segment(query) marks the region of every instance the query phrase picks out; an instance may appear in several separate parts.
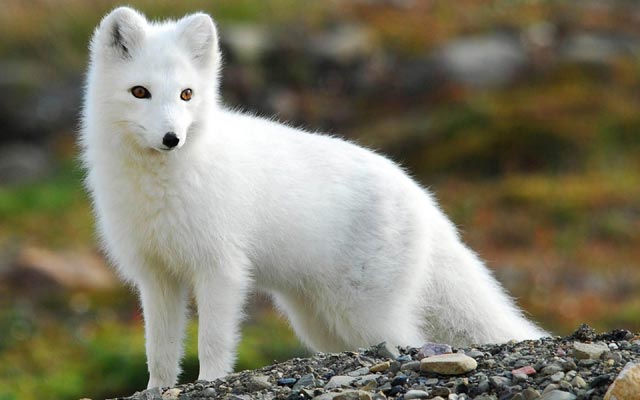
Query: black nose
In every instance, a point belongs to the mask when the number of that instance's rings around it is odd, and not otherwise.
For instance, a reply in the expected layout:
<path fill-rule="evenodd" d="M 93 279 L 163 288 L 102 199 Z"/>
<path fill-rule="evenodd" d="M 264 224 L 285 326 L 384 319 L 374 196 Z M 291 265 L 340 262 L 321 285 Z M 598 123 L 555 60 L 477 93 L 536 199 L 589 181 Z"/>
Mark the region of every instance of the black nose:
<path fill-rule="evenodd" d="M 180 140 L 176 135 L 174 132 L 168 132 L 164 135 L 162 143 L 169 148 L 173 148 L 177 146 Z"/>

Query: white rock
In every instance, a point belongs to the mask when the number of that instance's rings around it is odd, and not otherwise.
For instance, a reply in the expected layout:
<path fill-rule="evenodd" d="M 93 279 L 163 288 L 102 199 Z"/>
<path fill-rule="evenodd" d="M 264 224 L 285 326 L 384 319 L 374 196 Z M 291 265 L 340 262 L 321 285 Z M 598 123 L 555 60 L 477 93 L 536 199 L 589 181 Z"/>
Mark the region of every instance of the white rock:
<path fill-rule="evenodd" d="M 422 371 L 439 373 L 445 375 L 456 375 L 463 374 L 476 369 L 477 367 L 477 363 L 473 358 L 461 353 L 453 353 L 449 354 L 445 354 L 429 357 L 421 360 L 421 364 L 420 368 Z"/>
<path fill-rule="evenodd" d="M 422 390 L 410 390 L 405 393 L 404 398 L 405 400 L 429 398 L 429 394 L 426 392 Z"/>
<path fill-rule="evenodd" d="M 181 391 L 180 389 L 176 388 L 170 388 L 162 394 L 162 399 L 165 400 L 177 400 Z"/>
<path fill-rule="evenodd" d="M 604 352 L 609 351 L 609 349 L 607 345 L 600 343 L 590 343 L 592 344 L 578 342 L 574 342 L 573 347 L 573 354 L 576 359 L 599 359 Z"/>

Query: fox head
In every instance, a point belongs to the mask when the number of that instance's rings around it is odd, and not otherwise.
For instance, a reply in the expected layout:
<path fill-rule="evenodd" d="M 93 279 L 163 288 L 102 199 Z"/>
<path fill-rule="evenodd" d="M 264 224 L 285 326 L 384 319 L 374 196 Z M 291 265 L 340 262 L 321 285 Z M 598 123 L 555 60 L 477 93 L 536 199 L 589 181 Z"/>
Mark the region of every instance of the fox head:
<path fill-rule="evenodd" d="M 89 86 L 93 92 L 90 96 L 101 113 L 100 117 L 114 129 L 110 135 L 123 136 L 126 142 L 145 148 L 166 152 L 178 149 L 186 143 L 190 132 L 205 122 L 208 107 L 217 100 L 218 71 L 220 66 L 220 55 L 216 27 L 208 15 L 201 13 L 189 15 L 175 22 L 149 23 L 143 15 L 128 7 L 120 7 L 105 16 L 93 35 L 90 48 Z"/>

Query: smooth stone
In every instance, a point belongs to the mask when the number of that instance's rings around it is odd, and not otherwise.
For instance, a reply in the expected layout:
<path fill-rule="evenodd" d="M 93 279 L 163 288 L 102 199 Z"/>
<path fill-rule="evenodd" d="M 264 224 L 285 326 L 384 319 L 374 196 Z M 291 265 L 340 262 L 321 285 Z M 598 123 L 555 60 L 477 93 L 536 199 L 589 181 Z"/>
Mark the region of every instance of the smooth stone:
<path fill-rule="evenodd" d="M 333 397 L 333 400 L 372 400 L 371 393 L 361 390 L 347 390 Z"/>
<path fill-rule="evenodd" d="M 362 367 L 358 369 L 353 371 L 348 372 L 347 375 L 350 376 L 355 377 L 365 375 L 369 373 L 370 371 L 371 370 L 367 367 Z"/>
<path fill-rule="evenodd" d="M 489 392 L 490 388 L 490 385 L 488 379 L 484 378 L 486 379 L 481 379 L 476 386 L 476 391 L 479 393 L 484 393 Z"/>
<path fill-rule="evenodd" d="M 605 400 L 640 399 L 640 362 L 628 362 L 608 389 L 603 399 Z"/>
<path fill-rule="evenodd" d="M 344 390 L 346 391 L 339 392 L 325 393 L 321 395 L 314 397 L 313 400 L 372 400 L 372 394 L 368 392 L 360 390 Z"/>
<path fill-rule="evenodd" d="M 478 350 L 474 350 L 476 349 L 472 350 L 471 350 L 465 354 L 473 358 L 479 358 L 484 356 L 484 353 Z"/>
<path fill-rule="evenodd" d="M 304 388 L 311 387 L 315 386 L 316 384 L 315 378 L 313 374 L 308 374 L 303 376 L 295 383 L 295 385 L 291 388 L 294 390 L 298 390 L 298 391 Z"/>
<path fill-rule="evenodd" d="M 571 385 L 579 389 L 585 388 L 587 385 L 586 381 L 580 376 L 575 376 L 571 381 Z"/>
<path fill-rule="evenodd" d="M 562 367 L 556 364 L 551 364 L 549 365 L 544 367 L 541 371 L 542 375 L 548 376 L 552 375 L 556 373 L 564 370 Z"/>
<path fill-rule="evenodd" d="M 251 377 L 247 383 L 247 389 L 251 392 L 253 392 L 261 390 L 270 388 L 271 384 L 268 377 L 264 375 L 257 375 Z"/>
<path fill-rule="evenodd" d="M 408 377 L 404 375 L 398 375 L 400 376 L 396 376 L 391 382 L 391 385 L 394 386 L 399 385 L 403 385 L 407 383 Z"/>
<path fill-rule="evenodd" d="M 375 347 L 377 356 L 393 360 L 397 359 L 401 355 L 399 351 L 396 346 L 391 345 L 385 342 L 383 342 L 376 346 Z"/>
<path fill-rule="evenodd" d="M 593 359 L 597 360 L 605 352 L 610 351 L 607 345 L 599 343 L 588 343 L 574 342 L 573 347 L 573 356 L 577 359 Z"/>
<path fill-rule="evenodd" d="M 594 365 L 599 363 L 599 360 L 595 359 L 583 359 L 578 361 L 578 365 L 582 367 L 590 367 Z"/>
<path fill-rule="evenodd" d="M 510 382 L 510 379 L 500 376 L 490 376 L 489 381 L 490 385 L 495 388 L 502 388 L 508 386 Z"/>
<path fill-rule="evenodd" d="M 295 384 L 297 380 L 294 378 L 282 378 L 277 380 L 277 385 L 280 386 L 286 386 L 291 387 Z"/>
<path fill-rule="evenodd" d="M 215 398 L 217 395 L 217 393 L 215 389 L 213 388 L 206 388 L 200 393 L 201 397 L 208 398 Z"/>
<path fill-rule="evenodd" d="M 552 383 L 551 383 L 547 385 L 543 391 L 543 394 L 554 390 L 558 390 L 559 389 L 559 385 Z"/>
<path fill-rule="evenodd" d="M 529 365 L 516 369 L 514 369 L 511 371 L 513 375 L 519 374 L 530 375 L 536 374 L 537 371 L 531 366 Z"/>
<path fill-rule="evenodd" d="M 399 394 L 404 392 L 405 389 L 401 386 L 397 385 L 399 386 L 392 386 L 391 390 L 388 392 L 388 396 L 390 397 L 394 397 Z"/>
<path fill-rule="evenodd" d="M 375 383 L 374 387 L 377 386 L 377 380 L 380 376 L 381 375 L 373 374 L 370 374 L 355 378 L 354 384 L 357 386 L 362 386 L 367 385 L 373 382 Z"/>
<path fill-rule="evenodd" d="M 404 395 L 404 399 L 407 400 L 418 399 L 422 399 L 429 398 L 430 394 L 425 391 L 421 390 L 408 390 Z"/>
<path fill-rule="evenodd" d="M 522 393 L 523 396 L 525 400 L 535 400 L 540 398 L 540 394 L 537 390 L 530 387 L 525 389 Z"/>
<path fill-rule="evenodd" d="M 565 374 L 564 372 L 560 371 L 550 376 L 550 378 L 552 382 L 557 383 L 561 381 L 564 378 Z"/>
<path fill-rule="evenodd" d="M 474 400 L 495 400 L 497 399 L 496 396 L 487 394 L 482 394 L 482 395 L 475 397 Z"/>
<path fill-rule="evenodd" d="M 460 353 L 452 353 L 448 354 L 437 355 L 422 359 L 420 367 L 421 371 L 429 372 L 433 372 L 445 375 L 460 375 L 475 370 L 477 367 L 477 363 L 475 359 Z"/>
<path fill-rule="evenodd" d="M 513 378 L 513 381 L 516 383 L 524 382 L 528 380 L 528 375 L 520 373 L 514 373 L 516 374 L 512 374 Z"/>
<path fill-rule="evenodd" d="M 387 393 L 392 389 L 391 383 L 389 382 L 387 382 L 380 386 L 376 389 L 378 392 L 382 392 Z"/>
<path fill-rule="evenodd" d="M 563 391 L 557 390 L 553 390 L 543 394 L 540 400 L 574 400 L 578 397 L 577 396 L 571 393 Z"/>
<path fill-rule="evenodd" d="M 410 361 L 401 365 L 400 370 L 403 371 L 419 371 L 420 369 L 420 361 Z"/>
<path fill-rule="evenodd" d="M 374 365 L 369 368 L 369 372 L 383 372 L 389 369 L 390 367 L 390 362 L 388 361 L 384 361 L 386 362 L 379 363 Z"/>
<path fill-rule="evenodd" d="M 578 369 L 577 368 L 577 366 L 573 360 L 567 360 L 561 364 L 565 372 Z"/>
<path fill-rule="evenodd" d="M 432 389 L 431 394 L 432 395 L 437 396 L 448 397 L 450 393 L 451 395 L 451 391 L 449 388 L 442 386 L 437 386 Z"/>
<path fill-rule="evenodd" d="M 337 375 L 332 377 L 329 381 L 324 387 L 325 390 L 330 390 L 336 388 L 345 387 L 349 387 L 357 378 L 354 377 Z"/>

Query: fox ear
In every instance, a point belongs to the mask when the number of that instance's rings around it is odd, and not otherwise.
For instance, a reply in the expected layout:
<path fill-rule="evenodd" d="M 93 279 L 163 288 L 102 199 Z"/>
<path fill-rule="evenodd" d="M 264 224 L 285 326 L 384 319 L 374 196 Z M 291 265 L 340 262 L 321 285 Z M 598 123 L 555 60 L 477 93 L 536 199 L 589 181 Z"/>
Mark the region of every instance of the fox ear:
<path fill-rule="evenodd" d="M 92 50 L 96 50 L 97 45 L 104 51 L 108 52 L 117 57 L 123 59 L 130 59 L 134 51 L 141 46 L 145 33 L 145 27 L 147 24 L 145 17 L 133 9 L 126 7 L 119 7 L 104 17 L 96 31 L 92 45 Z"/>
<path fill-rule="evenodd" d="M 183 45 L 188 49 L 195 63 L 201 67 L 218 67 L 219 61 L 219 54 L 217 30 L 213 21 L 209 15 L 202 13 L 196 13 L 185 17 L 178 21 L 178 36 Z"/>

